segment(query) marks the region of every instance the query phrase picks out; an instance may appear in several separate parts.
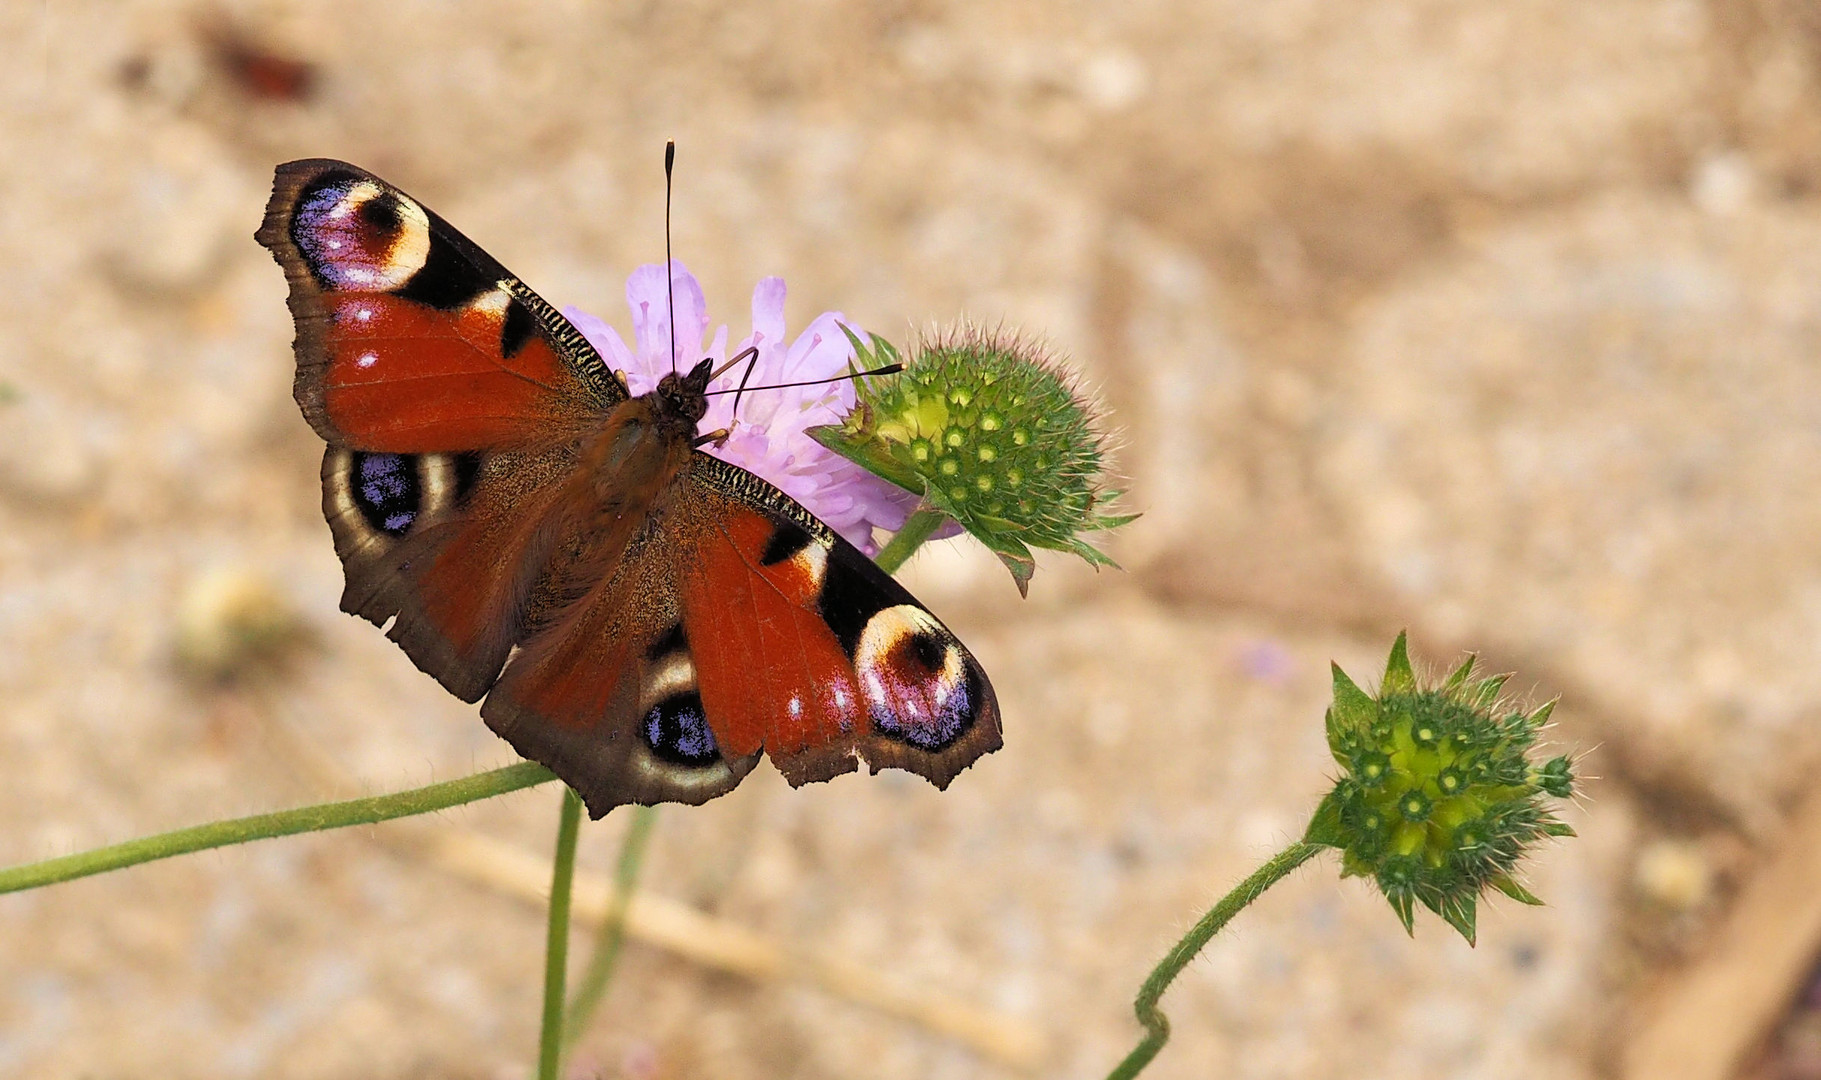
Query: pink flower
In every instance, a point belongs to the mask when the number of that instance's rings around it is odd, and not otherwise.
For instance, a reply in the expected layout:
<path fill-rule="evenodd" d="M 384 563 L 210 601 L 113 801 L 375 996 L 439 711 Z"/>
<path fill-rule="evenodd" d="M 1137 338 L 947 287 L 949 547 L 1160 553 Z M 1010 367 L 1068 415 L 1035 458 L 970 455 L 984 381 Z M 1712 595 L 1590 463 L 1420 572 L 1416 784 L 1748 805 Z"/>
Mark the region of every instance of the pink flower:
<path fill-rule="evenodd" d="M 826 378 L 838 380 L 820 385 L 745 392 L 740 399 L 740 416 L 733 416 L 733 393 L 714 395 L 698 431 L 730 430 L 724 446 L 705 445 L 705 451 L 752 472 L 785 492 L 867 554 L 877 553 L 872 530 L 897 531 L 920 502 L 919 496 L 885 481 L 822 446 L 804 432 L 812 426 L 838 423 L 855 404 L 855 389 L 845 375 L 854 350 L 838 324 L 860 329 L 835 311 L 822 314 L 788 343 L 784 317 L 785 284 L 781 278 L 767 277 L 755 287 L 752 302 L 752 331 L 732 352 L 756 345 L 758 353 L 747 387 Z M 728 357 L 728 328 L 723 324 L 704 347 L 710 322 L 700 285 L 680 262 L 671 262 L 677 328 L 675 357 L 670 357 L 670 330 L 663 265 L 639 266 L 628 279 L 626 293 L 632 316 L 634 348 L 629 349 L 613 326 L 572 306 L 562 312 L 616 370 L 623 371 L 634 396 L 648 392 L 671 370 L 687 371 L 706 355 L 720 364 Z M 710 385 L 710 392 L 738 387 L 744 364 L 735 366 Z"/>

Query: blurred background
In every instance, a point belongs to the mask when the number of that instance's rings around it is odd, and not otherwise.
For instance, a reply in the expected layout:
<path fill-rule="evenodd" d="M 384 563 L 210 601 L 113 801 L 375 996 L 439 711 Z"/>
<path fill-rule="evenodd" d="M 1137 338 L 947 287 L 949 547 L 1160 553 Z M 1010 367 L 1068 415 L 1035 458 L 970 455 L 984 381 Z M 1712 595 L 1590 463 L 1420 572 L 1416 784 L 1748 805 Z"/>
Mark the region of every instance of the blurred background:
<path fill-rule="evenodd" d="M 1040 336 L 1101 389 L 1140 519 L 1110 544 L 1125 573 L 1044 559 L 1028 599 L 968 540 L 935 545 L 904 576 L 984 661 L 1003 700 L 1007 744 L 940 793 L 909 775 L 849 776 L 793 792 L 768 768 L 709 807 L 661 811 L 643 888 L 653 901 L 571 1072 L 583 1078 L 1100 1077 L 1136 1040 L 1130 997 L 1153 962 L 1219 893 L 1300 831 L 1332 768 L 1321 736 L 1330 658 L 1367 681 L 1400 627 L 1431 668 L 1476 649 L 1535 701 L 1561 694 L 1557 743 L 1589 752 L 1579 831 L 1529 864 L 1546 909 L 1491 903 L 1474 950 L 1426 914 L 1410 941 L 1380 898 L 1323 857 L 1251 908 L 1165 998 L 1177 1035 L 1148 1075 L 1164 1077 L 1821 1078 L 1821 800 L 1813 800 L 1821 676 L 1821 14 L 1807 0 L 1148 0 L 1127 4 L 875 0 L 859 3 L 333 2 L 236 6 L 5 0 L 0 17 L 0 863 L 27 861 L 214 818 L 444 779 L 510 761 L 508 749 L 371 627 L 337 612 L 342 577 L 317 506 L 320 445 L 295 410 L 283 275 L 253 240 L 276 162 L 325 155 L 360 163 L 418 196 L 548 297 L 628 327 L 624 276 L 662 257 L 662 144 L 678 140 L 674 244 L 737 339 L 759 277 L 785 276 L 793 328 L 832 308 L 897 341 L 962 316 Z M 27 1077 L 519 1078 L 534 1057 L 546 866 L 559 796 L 549 786 L 421 821 L 233 848 L 0 899 L 0 1075 Z M 625 817 L 584 829 L 583 877 L 610 874 Z"/>

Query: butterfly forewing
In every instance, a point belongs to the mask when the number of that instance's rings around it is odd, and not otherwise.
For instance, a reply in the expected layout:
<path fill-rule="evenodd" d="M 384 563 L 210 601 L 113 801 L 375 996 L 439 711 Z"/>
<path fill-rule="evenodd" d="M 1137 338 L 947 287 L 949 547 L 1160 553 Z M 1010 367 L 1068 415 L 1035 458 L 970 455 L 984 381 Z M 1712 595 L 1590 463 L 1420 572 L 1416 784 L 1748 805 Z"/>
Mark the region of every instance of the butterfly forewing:
<path fill-rule="evenodd" d="M 484 251 L 400 190 L 348 163 L 317 158 L 280 165 L 259 240 L 272 251 L 290 280 L 289 302 L 297 327 L 295 395 L 306 417 L 327 441 L 373 452 L 451 452 L 518 444 L 551 426 L 603 411 L 626 397 L 595 351 L 571 324 Z"/>

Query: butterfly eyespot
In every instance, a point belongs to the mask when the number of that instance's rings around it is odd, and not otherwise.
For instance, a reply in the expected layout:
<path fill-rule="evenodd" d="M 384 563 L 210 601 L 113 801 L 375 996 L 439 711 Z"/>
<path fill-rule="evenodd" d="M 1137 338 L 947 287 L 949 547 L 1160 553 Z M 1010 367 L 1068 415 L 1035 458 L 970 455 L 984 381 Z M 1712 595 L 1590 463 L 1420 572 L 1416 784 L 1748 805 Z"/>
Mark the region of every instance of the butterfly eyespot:
<path fill-rule="evenodd" d="M 876 731 L 929 752 L 939 752 L 956 742 L 973 726 L 980 693 L 976 677 L 958 644 L 928 611 L 909 604 L 883 609 L 868 620 L 853 661 Z"/>
<path fill-rule="evenodd" d="M 661 760 L 680 765 L 699 767 L 711 766 L 722 759 L 712 731 L 708 724 L 699 694 L 691 691 L 668 697 L 654 705 L 643 718 L 640 731 L 651 752 Z"/>
<path fill-rule="evenodd" d="M 424 268 L 432 251 L 428 217 L 420 207 L 371 181 L 331 173 L 301 195 L 291 222 L 292 237 L 312 272 L 330 287 L 359 292 L 387 292 L 403 286 Z"/>
<path fill-rule="evenodd" d="M 349 472 L 355 504 L 370 527 L 391 536 L 400 536 L 408 531 L 420 512 L 423 494 L 415 458 L 407 455 L 356 452 L 350 461 Z"/>

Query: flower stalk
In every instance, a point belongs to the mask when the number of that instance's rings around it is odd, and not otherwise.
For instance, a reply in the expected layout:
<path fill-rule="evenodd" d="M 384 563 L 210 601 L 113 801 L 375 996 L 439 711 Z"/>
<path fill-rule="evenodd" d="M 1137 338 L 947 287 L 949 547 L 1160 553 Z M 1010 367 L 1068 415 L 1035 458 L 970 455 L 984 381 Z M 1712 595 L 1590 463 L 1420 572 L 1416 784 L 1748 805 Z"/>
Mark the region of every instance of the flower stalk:
<path fill-rule="evenodd" d="M 539 1049 L 538 1080 L 558 1080 L 563 1044 L 565 1002 L 567 994 L 567 958 L 574 865 L 582 803 L 573 790 L 565 787 L 556 842 L 548 916 L 544 992 Z"/>
<path fill-rule="evenodd" d="M 334 802 L 204 824 L 79 853 L 0 870 L 0 893 L 31 889 L 176 856 L 263 839 L 370 824 L 442 810 L 548 782 L 556 777 L 541 765 L 523 762 L 507 767 L 393 794 Z"/>
<path fill-rule="evenodd" d="M 925 508 L 915 512 L 879 552 L 873 561 L 888 574 L 894 574 L 923 543 L 933 537 L 946 521 L 945 516 L 938 511 Z"/>
<path fill-rule="evenodd" d="M 627 833 L 623 840 L 615 874 L 615 892 L 601 926 L 590 962 L 568 1007 L 564 1022 L 564 1048 L 571 1048 L 584 1032 L 610 985 L 624 942 L 627 913 L 657 816 L 657 807 L 634 805 Z"/>
<path fill-rule="evenodd" d="M 1238 913 L 1272 886 L 1322 850 L 1319 844 L 1299 842 L 1290 845 L 1231 890 L 1179 941 L 1153 970 L 1142 985 L 1135 1001 L 1134 1011 L 1146 1034 L 1139 1043 L 1109 1075 L 1108 1080 L 1127 1080 L 1138 1075 L 1166 1044 L 1170 1033 L 1169 1019 L 1159 1008 L 1160 997 L 1175 979 L 1221 929 Z"/>

